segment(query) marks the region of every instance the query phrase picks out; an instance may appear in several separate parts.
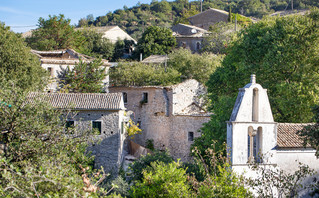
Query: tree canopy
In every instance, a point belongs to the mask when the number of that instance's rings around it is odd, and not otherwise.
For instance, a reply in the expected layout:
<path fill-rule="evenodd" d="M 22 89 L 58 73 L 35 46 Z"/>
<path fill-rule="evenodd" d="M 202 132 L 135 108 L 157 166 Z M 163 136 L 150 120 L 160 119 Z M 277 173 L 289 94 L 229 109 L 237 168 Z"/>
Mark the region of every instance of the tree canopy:
<path fill-rule="evenodd" d="M 21 38 L 2 23 L 0 23 L 0 77 L 1 81 L 16 80 L 16 86 L 26 89 L 28 88 L 35 89 L 41 89 L 45 86 L 46 82 L 45 76 L 47 75 L 46 71 L 40 66 L 40 62 L 36 56 L 30 52 L 30 48 L 28 48 L 22 38 Z"/>
<path fill-rule="evenodd" d="M 170 30 L 171 29 L 154 26 L 149 26 L 142 35 L 138 42 L 137 49 L 137 54 L 142 53 L 144 58 L 145 58 L 151 55 L 164 55 L 170 53 L 175 46 L 176 44 L 176 38 L 172 35 L 172 31 Z"/>
<path fill-rule="evenodd" d="M 73 26 L 70 25 L 70 19 L 65 19 L 64 15 L 60 14 L 59 16 L 53 15 L 52 17 L 50 14 L 48 20 L 40 17 L 38 23 L 38 28 L 32 32 L 32 36 L 26 39 L 27 42 L 31 48 L 39 50 L 53 50 L 62 49 L 73 48 L 77 50 L 81 49 L 81 45 L 85 42 L 85 38 L 80 33 L 75 31 Z"/>

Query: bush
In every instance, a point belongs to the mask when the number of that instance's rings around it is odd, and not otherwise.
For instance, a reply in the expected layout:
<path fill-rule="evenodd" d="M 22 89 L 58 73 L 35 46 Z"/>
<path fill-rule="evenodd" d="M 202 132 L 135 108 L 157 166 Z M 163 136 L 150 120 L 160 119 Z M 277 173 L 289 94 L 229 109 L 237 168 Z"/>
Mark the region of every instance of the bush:
<path fill-rule="evenodd" d="M 160 162 L 152 162 L 150 167 L 143 172 L 143 177 L 142 181 L 138 181 L 131 189 L 131 196 L 134 197 L 191 197 L 192 193 L 189 185 L 187 181 L 187 177 L 186 172 L 182 167 L 181 169 L 179 162 L 174 162 L 167 164 Z"/>

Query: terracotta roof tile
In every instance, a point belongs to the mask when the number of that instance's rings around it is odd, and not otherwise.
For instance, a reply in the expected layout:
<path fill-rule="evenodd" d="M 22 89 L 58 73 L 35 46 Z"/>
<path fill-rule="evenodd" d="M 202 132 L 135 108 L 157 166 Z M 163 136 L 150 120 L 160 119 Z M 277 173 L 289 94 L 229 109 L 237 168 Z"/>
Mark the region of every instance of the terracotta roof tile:
<path fill-rule="evenodd" d="M 66 109 L 91 110 L 115 110 L 124 109 L 124 104 L 122 101 L 122 93 L 30 93 L 28 100 L 32 102 L 37 98 L 40 100 L 45 101 L 52 105 L 55 108 L 62 109 Z"/>
<path fill-rule="evenodd" d="M 277 144 L 278 148 L 304 148 L 303 143 L 303 138 L 296 133 L 301 130 L 306 126 L 311 125 L 311 123 L 306 124 L 302 123 L 278 123 L 277 128 Z M 311 146 L 309 145 L 305 146 L 309 148 Z"/>

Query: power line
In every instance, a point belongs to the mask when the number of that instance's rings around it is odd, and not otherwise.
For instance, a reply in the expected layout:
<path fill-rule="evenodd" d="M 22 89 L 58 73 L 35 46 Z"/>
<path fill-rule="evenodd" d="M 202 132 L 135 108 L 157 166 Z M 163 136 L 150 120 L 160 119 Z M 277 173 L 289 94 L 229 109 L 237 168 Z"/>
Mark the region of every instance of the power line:
<path fill-rule="evenodd" d="M 11 26 L 9 27 L 15 28 L 19 28 L 32 27 L 37 27 L 37 25 L 30 25 L 26 26 Z"/>

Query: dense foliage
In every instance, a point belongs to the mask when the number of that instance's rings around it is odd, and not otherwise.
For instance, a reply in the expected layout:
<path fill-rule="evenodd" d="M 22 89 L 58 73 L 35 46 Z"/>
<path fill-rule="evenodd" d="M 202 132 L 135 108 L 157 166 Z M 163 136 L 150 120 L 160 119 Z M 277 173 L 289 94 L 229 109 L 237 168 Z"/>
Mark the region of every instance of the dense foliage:
<path fill-rule="evenodd" d="M 30 48 L 26 47 L 26 43 L 23 42 L 23 39 L 13 32 L 7 27 L 4 24 L 0 23 L 0 75 L 1 81 L 15 80 L 17 82 L 16 86 L 26 89 L 28 88 L 37 89 L 42 89 L 46 83 L 45 75 L 47 75 L 45 70 L 40 66 L 40 62 L 37 57 L 30 52 Z"/>
<path fill-rule="evenodd" d="M 148 4 L 143 4 L 139 3 L 131 8 L 124 6 L 123 9 L 119 9 L 108 13 L 103 16 L 99 16 L 94 20 L 92 15 L 89 15 L 85 18 L 83 18 L 79 21 L 78 26 L 92 25 L 96 26 L 117 25 L 123 29 L 129 34 L 133 36 L 136 39 L 140 38 L 143 31 L 146 27 L 151 26 L 169 27 L 177 23 L 188 23 L 187 18 L 200 12 L 200 1 L 177 0 L 173 1 L 159 1 L 155 0 Z M 211 7 L 227 11 L 227 12 L 231 9 L 232 13 L 238 13 L 246 16 L 261 17 L 277 11 L 287 10 L 291 10 L 291 1 L 285 0 L 269 0 L 265 1 L 259 0 L 205 0 L 203 3 L 203 11 L 204 11 Z M 293 9 L 303 9 L 313 6 L 319 7 L 318 1 L 306 0 L 293 0 Z"/>
<path fill-rule="evenodd" d="M 55 197 L 68 196 L 72 197 L 79 196 L 83 196 L 88 193 L 83 190 L 84 184 L 81 175 L 80 165 L 86 168 L 92 162 L 90 158 L 85 155 L 86 141 L 85 135 L 73 131 L 74 137 L 68 137 L 65 132 L 65 120 L 60 117 L 60 112 L 54 110 L 47 104 L 42 101 L 30 100 L 29 93 L 24 90 L 14 86 L 14 83 L 11 81 L 7 83 L 1 82 L 1 88 L 0 125 L 0 129 L 1 133 L 0 138 L 1 145 L 0 158 L 0 193 L 1 197 Z M 4 102 L 9 105 L 4 105 Z"/>
<path fill-rule="evenodd" d="M 164 55 L 169 53 L 172 51 L 176 44 L 176 39 L 173 35 L 171 30 L 167 28 L 164 27 L 164 28 L 156 26 L 149 26 L 144 32 L 141 37 L 138 41 L 137 49 L 136 51 L 138 58 L 140 53 L 142 53 L 143 57 L 145 58 L 151 55 Z"/>
<path fill-rule="evenodd" d="M 65 19 L 64 15 L 60 14 L 59 16 L 53 15 L 52 17 L 50 14 L 48 20 L 40 17 L 38 23 L 38 28 L 32 31 L 31 37 L 26 38 L 26 41 L 31 48 L 44 51 L 45 50 L 54 50 L 72 48 L 81 51 L 83 43 L 85 43 L 85 39 L 80 32 L 75 31 L 73 26 L 70 25 L 70 19 Z"/>
<path fill-rule="evenodd" d="M 142 181 L 137 181 L 131 189 L 131 197 L 135 198 L 144 197 L 181 197 L 186 198 L 191 197 L 192 194 L 190 186 L 187 181 L 187 177 L 186 172 L 183 168 L 181 168 L 179 162 L 174 162 L 167 164 L 162 163 L 164 162 L 153 162 L 148 168 L 143 171 L 143 177 Z"/>
<path fill-rule="evenodd" d="M 163 85 L 163 86 L 175 84 L 180 82 L 180 73 L 174 69 L 170 68 L 166 68 L 160 65 L 156 65 L 146 64 L 138 62 L 121 62 L 114 68 L 110 68 L 110 76 L 111 84 L 115 86 L 138 86 L 155 85 L 153 86 L 159 85 Z"/>
<path fill-rule="evenodd" d="M 132 62 L 128 63 L 124 62 L 118 64 L 118 66 L 110 70 L 110 78 L 113 85 L 118 86 L 123 86 L 133 85 L 137 86 L 154 85 L 160 85 L 165 86 L 179 83 L 187 79 L 195 79 L 202 83 L 206 83 L 212 73 L 219 67 L 223 57 L 222 55 L 217 55 L 209 53 L 196 54 L 192 54 L 190 50 L 184 49 L 177 49 L 168 55 L 168 61 L 165 67 L 165 63 L 161 64 L 148 64 L 137 62 Z"/>
<path fill-rule="evenodd" d="M 253 73 L 257 75 L 257 80 L 263 87 L 268 89 L 268 94 L 275 121 L 282 122 L 310 122 L 313 115 L 311 111 L 311 106 L 315 105 L 318 101 L 318 89 L 317 84 L 319 83 L 318 64 L 318 58 L 319 27 L 318 25 L 319 13 L 317 9 L 309 14 L 304 16 L 295 16 L 267 18 L 255 24 L 251 25 L 242 31 L 237 39 L 229 49 L 221 67 L 217 68 L 207 83 L 210 98 L 212 102 L 211 109 L 215 114 L 210 122 L 206 124 L 203 130 L 203 136 L 196 140 L 196 146 L 207 148 L 211 143 L 211 138 L 216 137 L 220 144 L 226 140 L 226 126 L 225 121 L 229 119 L 232 107 L 238 92 L 238 88 L 242 87 L 249 82 L 249 76 Z"/>

